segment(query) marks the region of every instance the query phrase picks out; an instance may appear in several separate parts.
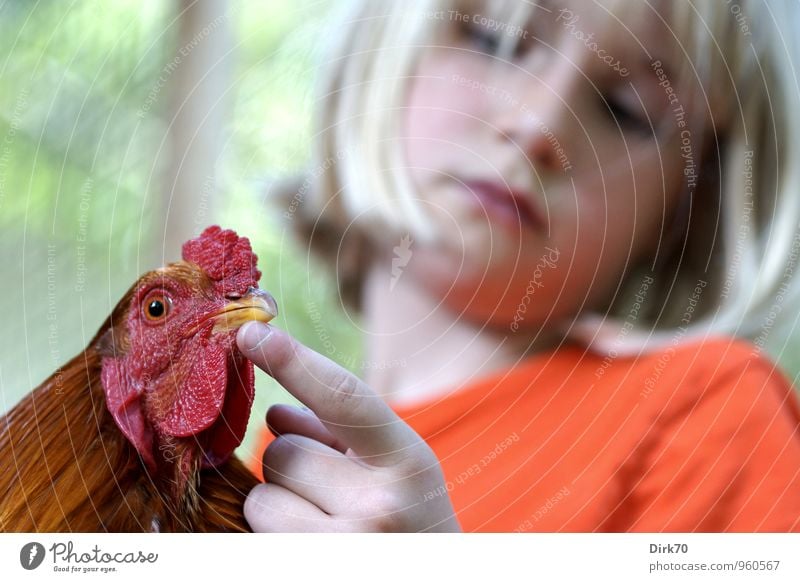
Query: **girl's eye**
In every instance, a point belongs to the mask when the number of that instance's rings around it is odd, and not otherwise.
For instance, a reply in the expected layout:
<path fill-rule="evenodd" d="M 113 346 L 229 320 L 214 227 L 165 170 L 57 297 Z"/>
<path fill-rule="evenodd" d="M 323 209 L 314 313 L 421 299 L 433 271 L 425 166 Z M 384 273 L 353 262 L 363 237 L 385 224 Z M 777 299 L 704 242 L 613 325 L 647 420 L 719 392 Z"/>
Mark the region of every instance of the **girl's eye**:
<path fill-rule="evenodd" d="M 148 321 L 155 322 L 165 319 L 171 311 L 172 307 L 172 301 L 170 297 L 162 291 L 155 291 L 148 294 L 142 304 L 143 315 Z"/>
<path fill-rule="evenodd" d="M 533 27 L 530 21 L 522 25 L 486 17 L 479 14 L 460 14 L 457 26 L 458 35 L 462 38 L 469 47 L 490 56 L 497 56 L 502 45 L 510 43 L 513 52 L 512 57 L 520 58 L 531 49 L 537 39 L 533 36 Z"/>
<path fill-rule="evenodd" d="M 480 52 L 490 55 L 496 55 L 499 49 L 501 40 L 499 36 L 483 27 L 469 23 L 463 26 L 463 35 L 467 40 L 471 47 Z"/>
<path fill-rule="evenodd" d="M 611 98 L 603 98 L 603 104 L 601 105 L 612 122 L 616 122 L 623 130 L 630 130 L 639 133 L 650 133 L 651 129 L 650 124 L 647 119 L 624 105 L 618 100 Z"/>

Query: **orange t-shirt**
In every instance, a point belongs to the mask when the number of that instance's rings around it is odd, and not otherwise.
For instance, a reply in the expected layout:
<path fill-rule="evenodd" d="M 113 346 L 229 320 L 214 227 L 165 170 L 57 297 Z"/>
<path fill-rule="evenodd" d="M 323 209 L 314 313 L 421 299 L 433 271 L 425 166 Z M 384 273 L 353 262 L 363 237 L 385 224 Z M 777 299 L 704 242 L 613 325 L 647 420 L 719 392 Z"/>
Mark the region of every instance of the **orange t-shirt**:
<path fill-rule="evenodd" d="M 449 493 L 463 531 L 634 531 L 777 532 L 800 531 L 800 404 L 790 384 L 770 361 L 758 355 L 751 344 L 727 338 L 717 338 L 700 343 L 682 344 L 655 354 L 609 359 L 572 346 L 537 354 L 511 369 L 482 378 L 443 397 L 410 406 L 394 406 L 395 411 L 425 439 L 439 457 L 445 477 L 443 490 L 424 493 L 428 497 Z"/>

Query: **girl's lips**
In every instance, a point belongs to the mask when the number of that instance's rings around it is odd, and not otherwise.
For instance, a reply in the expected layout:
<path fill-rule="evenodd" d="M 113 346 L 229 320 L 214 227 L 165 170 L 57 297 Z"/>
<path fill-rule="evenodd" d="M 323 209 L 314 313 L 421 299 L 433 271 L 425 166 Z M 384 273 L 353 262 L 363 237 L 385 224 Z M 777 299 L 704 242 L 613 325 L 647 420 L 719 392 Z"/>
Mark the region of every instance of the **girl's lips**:
<path fill-rule="evenodd" d="M 538 229 L 544 228 L 545 220 L 532 201 L 534 197 L 533 193 L 516 190 L 506 185 L 486 180 L 466 180 L 462 183 L 473 196 L 470 197 L 476 209 L 486 213 L 490 218 L 501 222 L 516 229 L 520 224 L 524 227 Z"/>

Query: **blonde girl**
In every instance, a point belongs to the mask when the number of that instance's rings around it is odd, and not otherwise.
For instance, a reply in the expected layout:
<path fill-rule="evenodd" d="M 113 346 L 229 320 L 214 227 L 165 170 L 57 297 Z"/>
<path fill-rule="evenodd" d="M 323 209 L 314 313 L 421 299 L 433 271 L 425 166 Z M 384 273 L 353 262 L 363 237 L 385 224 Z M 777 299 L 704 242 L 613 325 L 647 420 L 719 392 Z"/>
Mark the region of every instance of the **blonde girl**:
<path fill-rule="evenodd" d="M 245 509 L 253 529 L 268 531 L 791 531 L 800 529 L 800 408 L 790 383 L 762 352 L 779 320 L 794 319 L 799 208 L 797 47 L 794 34 L 800 18 L 796 3 L 735 1 L 708 3 L 614 0 L 539 1 L 354 2 L 339 16 L 321 62 L 312 165 L 280 207 L 288 226 L 335 272 L 342 300 L 360 318 L 369 365 L 361 380 L 276 328 L 252 324 L 240 331 L 240 348 L 310 409 L 274 405 L 266 418 L 272 434 L 262 461 L 265 483 L 252 491 Z"/>

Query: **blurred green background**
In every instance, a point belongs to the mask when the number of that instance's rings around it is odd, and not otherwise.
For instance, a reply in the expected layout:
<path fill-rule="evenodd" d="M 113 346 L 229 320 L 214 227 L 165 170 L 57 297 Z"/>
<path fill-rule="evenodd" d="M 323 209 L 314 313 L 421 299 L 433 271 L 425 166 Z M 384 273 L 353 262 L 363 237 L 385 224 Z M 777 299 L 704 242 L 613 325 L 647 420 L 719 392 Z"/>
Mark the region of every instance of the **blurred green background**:
<path fill-rule="evenodd" d="M 277 325 L 288 329 L 303 342 L 353 368 L 361 355 L 355 327 L 340 309 L 332 282 L 317 269 L 309 278 L 308 257 L 291 243 L 277 213 L 265 201 L 272 180 L 297 173 L 307 164 L 316 48 L 332 2 L 285 0 L 205 3 L 209 12 L 195 17 L 194 32 L 182 22 L 190 3 L 159 0 L 103 2 L 85 0 L 38 2 L 0 0 L 0 233 L 3 328 L 0 341 L 0 414 L 84 347 L 121 296 L 141 273 L 179 256 L 179 240 L 193 236 L 208 224 L 218 223 L 250 238 L 260 259 L 262 287 L 274 293 L 282 312 Z M 209 87 L 207 108 L 216 118 L 189 119 L 188 127 L 214 126 L 213 167 L 203 169 L 199 193 L 182 196 L 174 168 L 186 162 L 174 153 L 184 142 L 196 144 L 203 136 L 173 136 L 182 99 L 197 92 L 195 82 L 208 71 L 224 73 L 222 87 Z M 259 372 L 256 404 L 246 445 L 250 445 L 269 402 L 291 399 Z M 200 54 L 202 50 L 216 42 L 216 54 Z M 321 328 L 318 313 L 326 314 Z"/>

